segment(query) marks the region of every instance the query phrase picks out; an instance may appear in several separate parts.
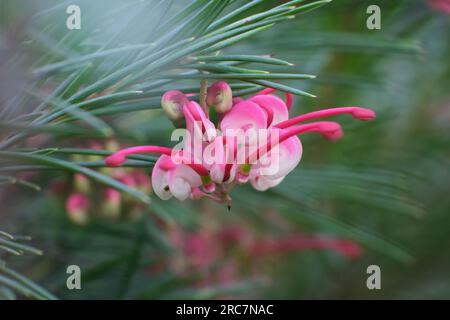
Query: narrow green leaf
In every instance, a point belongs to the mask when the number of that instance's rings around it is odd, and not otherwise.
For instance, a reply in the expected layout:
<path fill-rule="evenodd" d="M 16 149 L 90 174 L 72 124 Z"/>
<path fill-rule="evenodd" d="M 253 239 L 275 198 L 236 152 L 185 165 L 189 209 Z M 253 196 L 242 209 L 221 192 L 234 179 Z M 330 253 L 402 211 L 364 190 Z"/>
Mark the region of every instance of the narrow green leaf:
<path fill-rule="evenodd" d="M 16 184 L 24 186 L 29 188 L 35 191 L 41 191 L 41 187 L 36 184 L 30 182 L 23 179 L 18 178 L 9 176 L 0 176 L 0 184 L 5 184 L 3 183 L 12 184 Z"/>
<path fill-rule="evenodd" d="M 259 32 L 271 27 L 277 22 L 288 19 L 287 17 L 282 17 L 274 21 L 268 21 L 270 22 L 263 21 L 262 23 L 258 23 L 251 25 L 247 27 L 242 27 L 242 30 L 249 29 L 249 31 L 242 32 L 238 33 L 238 35 L 230 37 L 223 41 L 218 42 L 199 52 L 199 55 L 203 55 L 208 54 L 212 52 L 215 52 L 222 49 L 232 45 Z"/>
<path fill-rule="evenodd" d="M 223 25 L 227 23 L 237 16 L 245 12 L 262 3 L 267 0 L 253 0 L 248 3 L 241 6 L 219 19 L 215 21 L 209 26 L 208 31 L 216 29 L 223 26 Z"/>
<path fill-rule="evenodd" d="M 74 58 L 67 59 L 60 62 L 51 64 L 35 69 L 34 73 L 40 76 L 47 75 L 58 70 L 66 68 L 73 65 L 85 63 L 94 60 L 107 57 L 118 54 L 121 54 L 125 52 L 129 52 L 138 51 L 150 47 L 154 47 L 154 44 L 139 44 L 137 45 L 131 45 L 117 48 L 98 51 L 93 53 Z"/>
<path fill-rule="evenodd" d="M 275 8 L 259 13 L 253 15 L 232 23 L 214 31 L 209 34 L 209 36 L 215 35 L 221 33 L 229 31 L 236 28 L 242 27 L 242 26 L 254 24 L 254 23 L 279 14 L 285 13 L 291 11 L 291 8 L 285 7 L 275 7 Z"/>
<path fill-rule="evenodd" d="M 263 80 L 245 80 L 245 81 L 263 86 L 263 87 L 267 87 L 279 90 L 283 92 L 286 92 L 291 93 L 295 95 L 304 96 L 315 98 L 316 96 L 307 92 L 285 85 L 274 82 Z"/>
<path fill-rule="evenodd" d="M 82 174 L 98 182 L 109 186 L 120 191 L 128 194 L 134 198 L 146 204 L 150 203 L 150 198 L 142 192 L 135 189 L 131 188 L 124 184 L 107 176 L 95 171 L 67 161 L 46 156 L 38 155 L 34 155 L 22 153 L 6 151 L 0 151 L 0 157 L 9 158 L 42 164 L 75 172 Z"/>
<path fill-rule="evenodd" d="M 206 3 L 210 0 L 194 0 L 187 6 L 181 10 L 177 11 L 179 12 L 173 16 L 163 23 L 163 25 L 159 28 L 157 29 L 161 32 L 165 32 L 168 28 L 176 26 L 176 25 L 181 23 L 188 17 L 193 13 L 200 8 Z"/>
<path fill-rule="evenodd" d="M 11 269 L 4 266 L 0 266 L 0 271 L 13 278 L 19 283 L 31 290 L 35 292 L 39 295 L 46 299 L 51 300 L 57 300 L 57 298 L 52 294 L 32 281 Z"/>
<path fill-rule="evenodd" d="M 320 0 L 322 1 L 318 1 L 300 6 L 296 8 L 294 8 L 290 11 L 286 13 L 281 13 L 280 15 L 288 14 L 289 15 L 296 15 L 306 13 L 316 9 L 324 5 L 328 4 L 333 1 L 331 0 Z"/>
<path fill-rule="evenodd" d="M 139 70 L 161 57 L 170 52 L 176 51 L 176 49 L 193 40 L 192 38 L 189 38 L 176 43 L 148 56 L 137 61 L 128 66 L 116 71 L 102 79 L 101 79 L 81 90 L 71 97 L 70 102 L 78 101 L 92 94 L 92 93 L 99 92 L 114 84 L 120 80 L 134 72 Z"/>
<path fill-rule="evenodd" d="M 181 75 L 176 74 L 170 75 L 159 75 L 154 78 L 173 79 L 234 79 L 259 79 L 263 80 L 268 79 L 294 79 L 298 80 L 307 79 L 312 79 L 316 77 L 314 75 L 306 74 L 297 74 L 275 73 L 270 73 L 266 74 L 258 73 L 237 73 L 233 74 L 231 73 L 217 74 L 213 74 L 208 73 L 208 74 Z"/>
<path fill-rule="evenodd" d="M 196 64 L 185 64 L 179 67 L 200 70 L 216 72 L 225 73 L 252 73 L 267 74 L 270 72 L 259 70 L 255 70 L 237 67 L 220 64 L 208 64 L 200 63 Z"/>
<path fill-rule="evenodd" d="M 30 253 L 38 255 L 42 255 L 42 251 L 33 247 L 26 245 L 2 238 L 0 238 L 0 245 L 11 248 L 20 252 L 21 251 Z"/>
<path fill-rule="evenodd" d="M 212 44 L 228 39 L 232 38 L 237 35 L 245 37 L 271 26 L 271 23 L 259 24 L 257 23 L 253 25 L 240 27 L 227 32 L 211 36 L 203 37 L 193 42 L 185 48 L 180 50 L 176 50 L 172 53 L 150 64 L 143 70 L 134 75 L 129 77 L 125 83 L 126 84 L 130 84 L 136 80 L 141 78 L 146 75 L 157 70 L 166 65 L 174 62 L 199 50 L 210 48 Z"/>
<path fill-rule="evenodd" d="M 216 56 L 199 56 L 191 58 L 197 61 L 216 61 L 220 62 L 225 61 L 230 61 L 249 62 L 266 64 L 286 66 L 292 66 L 293 64 L 283 60 L 275 58 L 268 56 L 244 55 L 220 55 Z"/>
<path fill-rule="evenodd" d="M 38 293 L 30 289 L 19 282 L 5 277 L 1 275 L 0 276 L 0 284 L 8 287 L 28 297 L 29 297 L 40 300 L 45 300 L 45 297 L 44 297 Z"/>

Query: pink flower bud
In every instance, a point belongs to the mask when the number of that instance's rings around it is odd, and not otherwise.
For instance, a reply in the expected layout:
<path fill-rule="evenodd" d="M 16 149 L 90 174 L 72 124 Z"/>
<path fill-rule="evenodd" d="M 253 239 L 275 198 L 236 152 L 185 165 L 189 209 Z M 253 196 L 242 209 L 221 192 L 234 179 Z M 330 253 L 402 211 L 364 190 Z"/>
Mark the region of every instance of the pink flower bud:
<path fill-rule="evenodd" d="M 121 196 L 120 192 L 116 190 L 111 188 L 107 188 L 105 191 L 104 196 L 104 201 L 102 207 L 102 213 L 106 216 L 112 218 L 116 218 L 119 216 L 121 207 Z"/>
<path fill-rule="evenodd" d="M 224 113 L 230 110 L 232 106 L 233 100 L 231 87 L 229 86 L 227 82 L 223 81 L 216 82 L 208 88 L 207 93 L 206 101 L 209 107 L 214 107 L 218 113 Z"/>
<path fill-rule="evenodd" d="M 189 101 L 184 93 L 176 90 L 172 90 L 167 92 L 162 96 L 161 103 L 162 107 L 164 111 L 168 117 L 177 127 L 182 125 L 184 117 L 183 110 L 183 106 L 190 102 Z"/>
<path fill-rule="evenodd" d="M 88 216 L 88 212 L 90 205 L 89 200 L 85 194 L 78 192 L 76 192 L 71 194 L 68 198 L 66 202 L 66 209 L 70 220 L 77 224 L 83 225 L 87 223 L 89 218 Z"/>
<path fill-rule="evenodd" d="M 88 193 L 89 193 L 90 189 L 90 183 L 89 179 L 85 176 L 81 174 L 75 174 L 74 179 L 74 188 L 77 192 Z"/>

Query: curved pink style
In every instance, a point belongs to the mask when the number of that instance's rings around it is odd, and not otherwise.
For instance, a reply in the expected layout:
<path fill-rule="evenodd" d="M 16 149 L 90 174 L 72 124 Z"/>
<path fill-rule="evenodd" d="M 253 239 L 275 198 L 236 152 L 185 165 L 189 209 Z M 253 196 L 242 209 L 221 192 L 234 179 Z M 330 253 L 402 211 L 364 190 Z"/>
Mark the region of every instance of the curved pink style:
<path fill-rule="evenodd" d="M 168 155 L 172 155 L 172 150 L 171 148 L 156 146 L 137 146 L 123 149 L 114 153 L 106 158 L 105 161 L 106 164 L 111 167 L 116 167 L 122 165 L 126 161 L 126 157 L 129 155 L 147 153 L 158 153 Z"/>
<path fill-rule="evenodd" d="M 271 143 L 271 139 L 268 139 L 268 143 L 259 148 L 256 153 L 251 155 L 246 159 L 246 163 L 250 163 L 250 159 L 259 159 L 263 156 L 268 152 L 270 152 L 272 148 L 286 140 L 298 134 L 315 132 L 320 134 L 327 139 L 333 141 L 338 139 L 342 137 L 342 131 L 341 127 L 338 123 L 334 122 L 327 122 L 319 122 L 296 126 L 290 127 L 286 129 L 280 131 L 278 141 Z"/>
<path fill-rule="evenodd" d="M 340 107 L 342 108 L 326 109 L 313 112 L 297 116 L 290 119 L 282 122 L 275 125 L 275 127 L 280 128 L 286 128 L 295 124 L 306 121 L 319 118 L 327 117 L 340 114 L 351 114 L 355 118 L 364 121 L 369 121 L 375 119 L 376 115 L 375 112 L 369 109 L 357 107 Z"/>
<path fill-rule="evenodd" d="M 122 165 L 125 161 L 127 156 L 133 154 L 154 153 L 158 153 L 164 155 L 172 155 L 178 152 L 170 148 L 157 146 L 139 146 L 133 147 L 123 149 L 114 153 L 106 158 L 105 161 L 106 164 L 111 167 L 116 167 Z M 200 164 L 190 163 L 185 164 L 189 166 L 199 174 L 199 175 L 206 176 L 209 174 L 206 168 Z M 183 157 L 180 158 L 184 159 Z"/>

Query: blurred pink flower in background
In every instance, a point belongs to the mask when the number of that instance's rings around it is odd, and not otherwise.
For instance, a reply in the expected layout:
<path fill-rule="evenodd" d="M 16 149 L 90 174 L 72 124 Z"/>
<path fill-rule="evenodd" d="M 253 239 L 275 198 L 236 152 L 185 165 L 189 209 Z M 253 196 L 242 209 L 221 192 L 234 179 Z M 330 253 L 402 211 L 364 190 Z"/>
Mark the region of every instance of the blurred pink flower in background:
<path fill-rule="evenodd" d="M 141 215 L 143 211 L 142 205 L 135 202 L 127 196 L 112 188 L 99 185 L 89 179 L 84 175 L 76 173 L 69 179 L 62 179 L 54 180 L 50 185 L 49 192 L 58 199 L 65 201 L 65 208 L 68 218 L 74 223 L 80 225 L 86 225 L 93 217 L 101 217 L 110 219 L 127 218 L 134 218 Z M 138 189 L 143 192 L 147 193 L 151 192 L 151 188 L 147 174 L 142 169 L 130 168 L 123 168 L 113 171 L 108 168 L 101 168 L 102 172 L 112 176 L 115 179 L 130 187 Z M 113 139 L 103 144 L 93 141 L 88 141 L 84 144 L 94 150 L 117 148 L 117 144 Z M 98 159 L 98 156 L 86 155 L 72 155 L 73 161 L 94 161 Z"/>
<path fill-rule="evenodd" d="M 88 215 L 88 211 L 90 207 L 90 202 L 87 196 L 80 192 L 74 192 L 67 197 L 66 206 L 66 210 L 70 219 L 74 222 L 78 224 L 86 224 L 89 218 Z"/>
<path fill-rule="evenodd" d="M 350 259 L 354 259 L 360 257 L 362 253 L 361 247 L 356 243 L 352 241 L 333 238 L 332 237 L 315 235 L 295 234 L 286 236 L 262 239 L 260 241 L 253 243 L 249 250 L 252 256 L 261 256 L 271 254 L 300 251 L 309 250 L 327 250 L 334 251 Z"/>
<path fill-rule="evenodd" d="M 450 0 L 428 0 L 428 5 L 429 3 L 430 7 L 437 11 L 446 12 L 444 13 L 450 14 Z"/>
<path fill-rule="evenodd" d="M 176 250 L 175 254 L 171 255 L 167 261 L 169 267 L 177 274 L 187 276 L 196 275 L 200 277 L 196 284 L 201 287 L 220 284 L 228 284 L 239 281 L 264 278 L 265 270 L 260 267 L 265 265 L 262 260 L 281 255 L 312 250 L 328 251 L 334 252 L 349 260 L 353 260 L 362 256 L 363 250 L 359 244 L 352 240 L 338 238 L 328 235 L 309 234 L 292 230 L 286 230 L 280 235 L 273 234 L 273 231 L 259 231 L 242 222 L 222 223 L 209 219 L 207 214 L 203 213 L 199 227 L 194 230 L 188 231 L 179 226 L 172 225 L 166 227 L 170 242 Z"/>

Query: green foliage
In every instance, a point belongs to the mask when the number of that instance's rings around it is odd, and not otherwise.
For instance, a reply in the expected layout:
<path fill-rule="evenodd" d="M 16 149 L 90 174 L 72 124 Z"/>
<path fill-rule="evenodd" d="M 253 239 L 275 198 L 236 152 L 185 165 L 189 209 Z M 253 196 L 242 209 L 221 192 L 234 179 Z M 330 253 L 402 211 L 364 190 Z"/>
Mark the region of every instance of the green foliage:
<path fill-rule="evenodd" d="M 18 256 L 25 254 L 29 254 L 42 255 L 42 251 L 24 244 L 18 241 L 25 240 L 30 240 L 28 237 L 14 236 L 6 232 L 0 231 L 0 299 L 5 300 L 12 300 L 16 298 L 16 293 L 32 299 L 46 300 L 48 299 L 53 300 L 57 298 L 26 277 L 15 271 L 7 266 L 5 261 L 2 258 L 3 253 L 12 254 Z"/>

